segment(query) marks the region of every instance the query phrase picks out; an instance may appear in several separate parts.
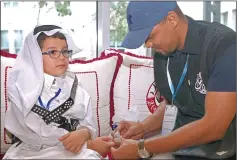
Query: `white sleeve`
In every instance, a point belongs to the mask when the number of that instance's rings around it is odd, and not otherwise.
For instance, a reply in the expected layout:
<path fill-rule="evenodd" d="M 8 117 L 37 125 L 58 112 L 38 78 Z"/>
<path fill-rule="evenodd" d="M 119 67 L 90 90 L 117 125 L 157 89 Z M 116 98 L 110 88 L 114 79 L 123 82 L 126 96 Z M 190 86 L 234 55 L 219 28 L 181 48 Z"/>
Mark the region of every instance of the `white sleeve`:
<path fill-rule="evenodd" d="M 93 139 L 97 137 L 97 133 L 96 126 L 93 120 L 92 107 L 91 103 L 91 99 L 87 92 L 83 89 L 84 95 L 84 105 L 86 106 L 87 110 L 85 118 L 82 120 L 80 120 L 80 124 L 77 128 L 77 130 L 83 128 L 87 128 L 91 135 L 92 140 Z"/>
<path fill-rule="evenodd" d="M 40 144 L 40 139 L 35 132 L 34 132 L 25 124 L 23 114 L 13 102 L 10 102 L 10 105 L 6 112 L 5 117 L 5 128 L 12 134 L 22 141 L 26 143 L 31 144 L 33 141 L 36 145 L 39 144 Z"/>

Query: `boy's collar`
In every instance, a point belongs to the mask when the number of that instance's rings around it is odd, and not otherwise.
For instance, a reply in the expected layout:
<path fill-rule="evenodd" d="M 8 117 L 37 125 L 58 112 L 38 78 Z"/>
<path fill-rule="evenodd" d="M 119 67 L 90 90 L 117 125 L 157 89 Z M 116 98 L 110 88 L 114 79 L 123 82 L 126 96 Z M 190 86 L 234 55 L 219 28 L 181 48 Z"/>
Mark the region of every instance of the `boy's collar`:
<path fill-rule="evenodd" d="M 54 85 L 55 87 L 55 85 L 59 87 L 62 85 L 63 85 L 63 79 L 65 78 L 66 74 L 64 74 L 60 76 L 56 77 L 48 74 L 46 73 L 44 73 L 45 80 L 44 83 L 48 89 L 52 89 L 50 88 Z"/>

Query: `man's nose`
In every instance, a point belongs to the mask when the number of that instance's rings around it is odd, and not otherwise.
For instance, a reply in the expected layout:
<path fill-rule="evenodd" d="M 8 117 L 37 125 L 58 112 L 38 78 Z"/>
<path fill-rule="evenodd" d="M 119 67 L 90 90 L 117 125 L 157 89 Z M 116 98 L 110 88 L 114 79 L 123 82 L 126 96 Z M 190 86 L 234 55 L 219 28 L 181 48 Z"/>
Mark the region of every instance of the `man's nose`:
<path fill-rule="evenodd" d="M 145 41 L 145 46 L 148 48 L 152 48 L 153 44 L 149 41 L 147 41 L 146 43 Z"/>

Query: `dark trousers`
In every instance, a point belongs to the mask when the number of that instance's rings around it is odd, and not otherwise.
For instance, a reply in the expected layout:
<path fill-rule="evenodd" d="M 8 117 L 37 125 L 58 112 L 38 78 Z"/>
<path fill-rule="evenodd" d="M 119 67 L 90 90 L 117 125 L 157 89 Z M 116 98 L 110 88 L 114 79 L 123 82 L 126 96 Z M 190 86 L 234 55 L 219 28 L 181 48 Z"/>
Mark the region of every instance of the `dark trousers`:
<path fill-rule="evenodd" d="M 195 157 L 185 156 L 175 156 L 175 160 L 209 160 L 211 159 L 203 158 Z M 236 153 L 235 155 L 227 159 L 222 159 L 225 160 L 236 160 Z"/>

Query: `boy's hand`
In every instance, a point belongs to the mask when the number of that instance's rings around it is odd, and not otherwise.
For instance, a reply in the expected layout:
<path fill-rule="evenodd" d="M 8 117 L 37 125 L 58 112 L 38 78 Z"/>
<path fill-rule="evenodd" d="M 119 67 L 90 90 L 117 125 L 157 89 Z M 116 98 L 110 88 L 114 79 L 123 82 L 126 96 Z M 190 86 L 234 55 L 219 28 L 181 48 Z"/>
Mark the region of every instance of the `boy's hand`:
<path fill-rule="evenodd" d="M 110 150 L 110 147 L 113 147 L 117 145 L 111 140 L 113 139 L 107 136 L 102 136 L 104 137 L 98 137 L 92 141 L 93 140 L 88 141 L 88 148 L 89 148 L 97 152 L 102 156 L 105 157 Z"/>
<path fill-rule="evenodd" d="M 80 152 L 80 151 L 82 147 L 85 143 L 90 137 L 90 136 L 89 132 L 85 129 L 80 129 L 82 130 L 73 131 L 64 135 L 60 138 L 59 139 L 63 144 L 66 150 L 70 151 L 74 153 L 76 153 Z"/>

